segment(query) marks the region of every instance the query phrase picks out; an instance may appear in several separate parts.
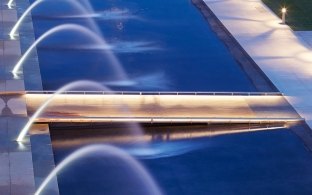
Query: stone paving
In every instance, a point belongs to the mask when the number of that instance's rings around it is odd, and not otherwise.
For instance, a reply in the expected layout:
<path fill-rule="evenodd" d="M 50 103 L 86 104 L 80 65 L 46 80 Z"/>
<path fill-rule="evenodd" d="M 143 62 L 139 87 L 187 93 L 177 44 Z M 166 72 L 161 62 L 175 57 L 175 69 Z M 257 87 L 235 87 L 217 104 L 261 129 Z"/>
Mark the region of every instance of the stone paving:
<path fill-rule="evenodd" d="M 31 137 L 28 135 L 23 143 L 19 143 L 15 141 L 18 134 L 28 120 L 25 99 L 23 96 L 17 96 L 13 98 L 2 98 L 2 108 L 0 116 L 0 195 L 30 195 L 34 194 L 35 190 L 41 182 L 54 167 L 54 163 L 49 132 L 45 126 L 45 131 L 35 131 Z M 8 8 L 5 0 L 0 0 L 0 82 L 0 92 L 25 91 L 25 88 L 39 90 L 41 85 L 40 72 L 38 63 L 25 63 L 24 75 L 27 77 L 34 77 L 34 79 L 29 79 L 25 83 L 23 74 L 17 78 L 12 75 L 11 71 L 15 63 L 27 46 L 24 42 L 28 42 L 34 39 L 33 31 L 29 31 L 32 27 L 31 17 L 29 16 L 24 26 L 30 26 L 27 32 L 20 32 L 20 36 L 15 41 L 9 38 L 8 33 L 16 21 L 21 12 L 29 5 L 28 1 L 20 0 L 15 3 L 20 7 L 15 6 L 11 9 Z M 56 181 L 54 180 L 45 194 L 58 194 L 58 189 Z M 36 52 L 31 57 L 37 59 Z M 27 72 L 26 70 L 32 70 L 32 75 Z"/>
<path fill-rule="evenodd" d="M 278 89 L 280 92 L 284 93 L 285 97 L 301 116 L 306 119 L 307 124 L 312 128 L 312 71 L 311 67 L 312 61 L 312 52 L 310 48 L 300 40 L 288 26 L 281 24 L 281 20 L 259 0 L 204 0 L 205 3 L 231 34 L 244 49 Z"/>
<path fill-rule="evenodd" d="M 0 141 L 0 194 L 6 195 L 7 194 L 33 194 L 35 187 L 31 149 L 29 141 L 29 137 L 27 137 L 27 142 L 19 145 L 15 140 L 19 129 L 22 128 L 27 119 L 27 112 L 24 98 L 15 98 L 13 108 L 8 109 L 9 105 L 12 100 L 5 100 L 4 102 L 6 106 L 2 111 L 0 118 L 0 132 L 1 136 Z M 21 91 L 25 90 L 23 80 L 19 79 L 14 79 L 10 71 L 15 60 L 21 55 L 20 44 L 18 40 L 8 40 L 7 31 L 17 19 L 17 15 L 16 10 L 6 8 L 3 1 L 1 1 L 1 38 L 0 42 L 1 46 L 0 67 L 1 67 L 0 84 L 0 91 L 13 91 L 17 90 Z"/>

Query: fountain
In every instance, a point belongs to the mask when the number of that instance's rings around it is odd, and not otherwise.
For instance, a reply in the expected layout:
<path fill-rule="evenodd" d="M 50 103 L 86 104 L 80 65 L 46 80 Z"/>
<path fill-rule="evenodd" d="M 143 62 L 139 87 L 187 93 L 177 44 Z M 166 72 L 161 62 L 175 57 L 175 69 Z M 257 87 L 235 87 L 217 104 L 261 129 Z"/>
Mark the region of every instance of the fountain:
<path fill-rule="evenodd" d="M 102 20 L 112 20 L 129 19 L 138 19 L 138 18 L 132 15 L 130 15 L 129 10 L 123 9 L 119 9 L 121 10 L 107 10 L 99 12 L 87 14 L 71 15 L 63 16 L 59 16 L 56 18 L 74 18 L 72 19 L 78 18 L 76 19 L 85 18 L 98 18 Z"/>
<path fill-rule="evenodd" d="M 21 16 L 13 27 L 9 34 L 10 38 L 13 39 L 14 39 L 15 36 L 17 31 L 27 15 L 35 8 L 42 3 L 46 2 L 48 0 L 36 0 L 35 2 L 31 4 Z M 94 12 L 92 10 L 88 10 L 79 3 L 79 1 L 71 0 L 64 0 L 69 3 L 74 7 L 81 13 L 87 15 Z M 100 34 L 100 30 L 98 29 L 97 25 L 92 19 L 88 18 L 87 18 L 89 22 L 90 27 L 98 33 Z M 12 3 L 9 2 L 11 7 L 11 5 Z M 63 0 L 62 2 L 64 2 Z M 8 5 L 9 7 L 9 4 Z"/>
<path fill-rule="evenodd" d="M 87 80 L 82 80 L 78 81 L 72 82 L 64 86 L 59 89 L 46 100 L 36 111 L 31 117 L 21 131 L 18 136 L 16 140 L 18 142 L 22 142 L 27 133 L 28 133 L 29 129 L 36 119 L 40 116 L 47 106 L 52 102 L 55 97 L 56 96 L 70 90 L 85 87 L 90 87 L 95 88 L 102 91 L 111 91 L 110 89 L 96 82 Z M 129 124 L 131 131 L 132 129 L 134 135 L 141 136 L 142 134 L 141 128 L 135 123 L 131 123 Z M 123 107 L 120 107 L 121 111 L 126 112 L 127 112 L 127 108 Z M 133 142 L 137 142 L 139 139 L 140 141 L 139 137 L 134 137 Z"/>
<path fill-rule="evenodd" d="M 56 166 L 54 170 L 46 177 L 35 193 L 35 195 L 39 195 L 45 188 L 51 180 L 59 173 L 67 167 L 76 161 L 84 157 L 89 156 L 94 153 L 98 153 L 106 158 L 110 157 L 118 159 L 125 163 L 129 169 L 136 173 L 134 175 L 138 176 L 142 185 L 142 189 L 139 190 L 144 189 L 144 194 L 153 195 L 161 195 L 162 193 L 154 180 L 141 164 L 136 160 L 128 154 L 122 150 L 116 147 L 108 145 L 90 145 L 79 149 L 68 156 Z"/>
<path fill-rule="evenodd" d="M 170 83 L 163 72 L 156 72 L 151 74 L 146 74 L 142 76 L 138 76 L 135 78 L 130 78 L 127 80 L 107 81 L 102 82 L 105 86 L 112 87 L 131 87 L 132 89 L 145 90 L 160 90 L 164 91 L 170 89 Z"/>
<path fill-rule="evenodd" d="M 14 36 L 21 23 L 23 22 L 28 13 L 30 13 L 31 10 L 45 0 L 38 0 L 36 1 L 27 8 L 27 9 L 22 15 L 16 23 L 10 32 L 9 35 L 11 39 L 14 39 Z"/>
<path fill-rule="evenodd" d="M 12 9 L 13 5 L 13 0 L 9 0 L 7 4 L 8 8 L 11 9 Z"/>
<path fill-rule="evenodd" d="M 63 24 L 65 25 L 60 25 L 51 29 L 39 37 L 27 50 L 22 56 L 16 64 L 13 69 L 12 72 L 15 76 L 17 75 L 19 71 L 21 66 L 30 54 L 33 49 L 42 41 L 48 37 L 56 33 L 64 31 L 72 31 L 80 33 L 91 39 L 95 44 L 103 46 L 107 46 L 108 45 L 105 40 L 90 30 L 82 26 L 74 24 Z M 107 55 L 109 59 L 109 63 L 108 64 L 112 66 L 113 70 L 115 70 L 116 74 L 118 80 L 127 80 L 127 77 L 119 61 L 112 52 L 108 49 L 104 48 L 105 52 Z"/>
<path fill-rule="evenodd" d="M 85 7 L 92 12 L 94 12 L 94 10 L 92 6 L 93 5 L 91 5 L 89 0 L 77 0 L 79 1 L 82 6 L 83 4 L 83 7 Z"/>
<path fill-rule="evenodd" d="M 46 100 L 37 110 L 31 117 L 19 134 L 16 140 L 18 142 L 22 142 L 27 133 L 28 133 L 29 129 L 36 119 L 36 118 L 40 116 L 41 114 L 45 109 L 53 100 L 56 96 L 70 90 L 85 87 L 92 87 L 102 91 L 111 91 L 111 90 L 96 82 L 92 81 L 84 80 L 80 80 L 82 81 L 76 81 L 68 84 L 64 86 L 59 89 Z M 133 133 L 137 135 L 141 135 L 142 133 L 140 128 L 135 124 L 130 124 L 132 125 L 131 130 L 135 131 Z"/>

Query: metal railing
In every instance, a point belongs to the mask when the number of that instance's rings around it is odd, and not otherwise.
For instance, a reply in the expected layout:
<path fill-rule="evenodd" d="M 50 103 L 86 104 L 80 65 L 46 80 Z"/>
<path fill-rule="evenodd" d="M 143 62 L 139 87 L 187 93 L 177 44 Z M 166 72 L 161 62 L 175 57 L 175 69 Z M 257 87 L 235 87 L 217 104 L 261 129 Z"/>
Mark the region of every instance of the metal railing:
<path fill-rule="evenodd" d="M 40 117 L 36 119 L 36 122 L 74 122 L 72 123 L 78 122 L 82 123 L 86 122 L 90 122 L 94 123 L 99 122 L 107 122 L 111 123 L 116 122 L 129 122 L 152 123 L 206 123 L 211 124 L 215 123 L 224 124 L 236 124 L 243 123 L 241 124 L 262 123 L 282 123 L 301 122 L 306 119 L 300 117 L 296 118 L 239 118 L 241 117 L 235 118 L 215 118 L 211 117 L 206 118 L 194 117 Z"/>
<path fill-rule="evenodd" d="M 179 95 L 184 96 L 182 95 L 209 96 L 283 96 L 283 93 L 277 92 L 170 92 L 149 92 L 129 91 L 67 91 L 60 93 L 63 94 L 70 94 L 75 95 L 73 94 L 82 95 Z M 28 94 L 53 94 L 57 91 L 26 91 L 23 93 Z"/>

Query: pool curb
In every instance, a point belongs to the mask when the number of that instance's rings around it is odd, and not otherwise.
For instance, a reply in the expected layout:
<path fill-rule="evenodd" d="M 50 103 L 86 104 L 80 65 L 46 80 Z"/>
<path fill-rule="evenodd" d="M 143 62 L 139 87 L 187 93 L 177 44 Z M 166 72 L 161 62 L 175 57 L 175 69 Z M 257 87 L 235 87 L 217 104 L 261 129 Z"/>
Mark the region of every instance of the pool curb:
<path fill-rule="evenodd" d="M 241 45 L 237 41 L 235 38 L 228 30 L 213 12 L 205 3 L 204 0 L 192 0 L 192 3 L 198 8 L 205 19 L 209 24 L 211 28 L 216 34 L 220 40 L 224 43 L 240 66 L 254 85 L 258 91 L 269 92 L 277 92 L 278 90 L 276 87 L 267 76 L 249 55 Z"/>

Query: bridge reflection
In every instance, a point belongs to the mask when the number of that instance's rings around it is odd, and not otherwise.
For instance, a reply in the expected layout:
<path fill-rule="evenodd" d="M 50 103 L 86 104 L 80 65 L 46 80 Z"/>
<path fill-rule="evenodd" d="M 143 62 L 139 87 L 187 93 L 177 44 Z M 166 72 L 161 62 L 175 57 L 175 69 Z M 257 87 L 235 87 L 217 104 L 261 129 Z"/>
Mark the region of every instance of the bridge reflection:
<path fill-rule="evenodd" d="M 143 135 L 135 137 L 137 142 L 153 142 L 157 141 L 162 142 L 166 142 L 182 140 L 217 136 L 234 134 L 247 133 L 261 131 L 270 131 L 284 129 L 288 128 L 289 126 L 282 123 L 278 124 L 254 124 L 250 125 L 242 124 L 220 125 L 195 124 L 197 125 L 182 124 L 178 125 L 150 124 L 144 124 L 143 127 L 144 131 Z M 89 125 L 69 124 L 65 125 L 60 123 L 51 125 L 50 130 L 53 141 L 53 147 L 75 147 L 85 145 L 92 143 L 98 143 L 121 144 L 133 143 L 134 135 L 128 132 L 128 127 L 123 124 L 107 124 Z"/>

